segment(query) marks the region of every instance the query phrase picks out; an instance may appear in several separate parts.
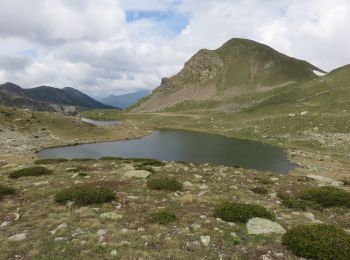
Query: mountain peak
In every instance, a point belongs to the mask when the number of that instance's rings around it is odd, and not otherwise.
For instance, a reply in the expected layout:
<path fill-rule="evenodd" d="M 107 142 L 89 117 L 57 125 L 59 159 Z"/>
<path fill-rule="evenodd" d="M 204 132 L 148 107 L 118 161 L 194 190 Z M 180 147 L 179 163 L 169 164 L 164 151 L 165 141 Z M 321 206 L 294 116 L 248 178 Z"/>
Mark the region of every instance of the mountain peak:
<path fill-rule="evenodd" d="M 233 38 L 225 43 L 216 50 L 209 50 L 203 49 L 193 56 L 189 61 L 185 63 L 184 68 L 176 75 L 170 78 L 163 79 L 161 85 L 153 91 L 152 95 L 133 109 L 135 110 L 148 111 L 167 110 L 171 109 L 179 110 L 202 106 L 204 110 L 209 104 L 215 110 L 239 110 L 244 106 L 250 106 L 246 103 L 232 102 L 235 100 L 244 100 L 240 96 L 256 95 L 260 93 L 287 86 L 291 86 L 316 78 L 314 70 L 322 71 L 315 66 L 305 61 L 293 58 L 283 54 L 264 44 L 251 40 L 239 38 Z"/>

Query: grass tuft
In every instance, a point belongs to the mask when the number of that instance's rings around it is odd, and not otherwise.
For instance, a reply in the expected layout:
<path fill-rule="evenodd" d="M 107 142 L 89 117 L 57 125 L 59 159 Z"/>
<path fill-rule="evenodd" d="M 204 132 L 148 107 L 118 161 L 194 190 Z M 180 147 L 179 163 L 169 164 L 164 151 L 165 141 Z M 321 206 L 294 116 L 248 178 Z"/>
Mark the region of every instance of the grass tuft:
<path fill-rule="evenodd" d="M 4 196 L 9 195 L 13 195 L 15 193 L 15 189 L 11 187 L 10 187 L 0 184 L 0 201 Z"/>
<path fill-rule="evenodd" d="M 350 235 L 336 225 L 320 224 L 313 224 L 311 225 L 300 225 L 292 228 L 285 233 L 282 239 L 282 243 L 296 255 L 300 257 L 316 259 L 330 259 L 335 260 L 350 259 Z"/>
<path fill-rule="evenodd" d="M 168 224 L 177 220 L 177 216 L 171 211 L 164 209 L 158 211 L 152 212 L 148 215 L 148 218 L 149 222 L 164 225 Z"/>
<path fill-rule="evenodd" d="M 30 167 L 14 171 L 9 174 L 9 177 L 12 178 L 16 178 L 32 176 L 38 176 L 49 175 L 53 173 L 53 171 L 44 167 L 40 166 L 32 166 L 34 167 Z"/>
<path fill-rule="evenodd" d="M 113 190 L 107 187 L 97 186 L 90 184 L 82 184 L 84 185 L 74 186 L 62 190 L 56 194 L 55 199 L 56 203 L 64 204 L 69 201 L 73 201 L 76 205 L 80 206 L 87 205 L 103 203 L 112 201 L 115 197 Z"/>
<path fill-rule="evenodd" d="M 307 189 L 303 191 L 300 195 L 301 199 L 314 202 L 326 208 L 331 207 L 339 206 L 350 207 L 350 193 L 341 189 L 333 187 L 326 186 L 324 187 L 319 187 Z"/>
<path fill-rule="evenodd" d="M 263 218 L 271 220 L 275 220 L 276 219 L 275 215 L 263 207 L 258 205 L 233 202 L 224 202 L 216 207 L 215 210 L 214 215 L 226 221 L 233 222 L 237 222 L 246 223 L 250 219 L 256 217 Z"/>
<path fill-rule="evenodd" d="M 182 190 L 183 186 L 182 183 L 177 180 L 177 179 L 169 177 L 153 177 L 149 179 L 148 178 L 147 185 L 150 189 L 157 190 L 175 191 Z"/>
<path fill-rule="evenodd" d="M 40 165 L 45 164 L 54 164 L 66 162 L 69 160 L 62 158 L 49 158 L 47 159 L 39 159 L 34 162 L 34 164 Z"/>

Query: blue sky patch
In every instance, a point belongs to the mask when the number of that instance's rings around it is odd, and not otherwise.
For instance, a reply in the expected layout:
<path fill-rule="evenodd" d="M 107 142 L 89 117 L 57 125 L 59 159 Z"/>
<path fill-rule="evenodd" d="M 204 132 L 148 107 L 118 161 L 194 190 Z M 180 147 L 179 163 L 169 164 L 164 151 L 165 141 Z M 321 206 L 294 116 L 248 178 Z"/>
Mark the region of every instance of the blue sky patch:
<path fill-rule="evenodd" d="M 171 10 L 163 11 L 154 10 L 154 11 L 147 10 L 141 11 L 136 11 L 130 10 L 126 12 L 126 18 L 127 22 L 134 22 L 140 20 L 149 20 L 156 23 L 166 31 L 177 34 L 181 32 L 189 23 L 189 16 L 183 13 L 175 12 Z"/>
<path fill-rule="evenodd" d="M 19 53 L 21 54 L 28 57 L 33 58 L 37 58 L 38 56 L 37 50 L 35 49 L 26 49 L 28 50 L 24 50 Z"/>

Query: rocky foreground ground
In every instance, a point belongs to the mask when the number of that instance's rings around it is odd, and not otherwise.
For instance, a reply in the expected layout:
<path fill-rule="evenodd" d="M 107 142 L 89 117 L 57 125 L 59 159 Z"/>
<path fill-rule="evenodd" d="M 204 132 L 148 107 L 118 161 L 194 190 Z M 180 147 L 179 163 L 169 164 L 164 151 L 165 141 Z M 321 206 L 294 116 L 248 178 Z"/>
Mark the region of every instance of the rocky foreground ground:
<path fill-rule="evenodd" d="M 347 230 L 349 226 L 350 215 L 348 210 L 340 208 L 320 209 L 293 209 L 286 207 L 278 196 L 281 191 L 292 196 L 309 187 L 314 187 L 326 184 L 350 189 L 340 182 L 325 183 L 325 179 L 279 175 L 244 169 L 218 166 L 172 163 L 152 167 L 147 170 L 138 170 L 138 162 L 119 160 L 101 160 L 80 162 L 73 161 L 51 164 L 45 166 L 54 172 L 50 175 L 14 179 L 8 178 L 7 173 L 20 168 L 28 167 L 28 164 L 8 164 L 0 168 L 1 183 L 15 188 L 16 193 L 3 199 L 1 203 L 0 223 L 1 259 L 74 259 L 78 258 L 91 259 L 110 259 L 114 258 L 129 259 L 186 259 L 190 258 L 223 259 L 298 259 L 280 243 L 284 232 L 294 225 L 305 223 L 335 223 Z M 53 197 L 63 189 L 88 183 L 109 186 L 115 193 L 115 199 L 108 203 L 86 206 L 80 206 L 70 203 L 63 205 L 56 203 Z M 247 223 L 234 223 L 224 221 L 213 214 L 215 206 L 227 200 L 261 205 L 277 216 L 276 221 L 254 219 Z M 183 184 L 183 189 L 175 192 L 152 190 L 146 185 L 147 179 L 159 175 L 173 176 Z M 175 222 L 164 225 L 148 222 L 148 213 L 161 209 L 171 210 L 178 217 Z"/>
<path fill-rule="evenodd" d="M 335 224 L 346 232 L 350 229 L 350 213 L 348 205 L 323 207 L 297 199 L 308 188 L 323 187 L 335 187 L 342 191 L 350 191 L 349 161 L 312 150 L 307 152 L 297 149 L 288 149 L 288 157 L 299 166 L 286 175 L 233 167 L 167 162 L 146 165 L 147 161 L 106 158 L 102 160 L 81 160 L 44 162 L 36 165 L 35 151 L 45 147 L 75 143 L 140 137 L 149 133 L 149 129 L 136 121 L 125 120 L 121 125 L 104 128 L 95 127 L 82 123 L 76 118 L 64 117 L 54 114 L 29 112 L 2 108 L 0 132 L 1 137 L 0 170 L 1 185 L 10 189 L 0 198 L 0 259 L 264 259 L 300 259 L 281 242 L 285 232 L 299 224 Z M 226 201 L 255 204 L 263 207 L 276 217 L 272 219 L 253 217 L 246 221 L 226 221 L 215 214 L 217 206 Z M 63 203 L 57 201 L 57 195 L 69 187 L 78 190 L 85 185 L 92 187 L 106 187 L 114 193 L 109 201 L 84 205 L 69 200 Z M 161 176 L 175 179 L 182 187 L 174 190 L 152 189 L 148 184 L 149 180 Z M 50 174 L 15 178 L 10 176 L 15 170 L 31 168 L 35 165 L 47 169 Z M 172 212 L 170 220 L 165 222 L 151 220 L 152 213 L 162 211 Z"/>

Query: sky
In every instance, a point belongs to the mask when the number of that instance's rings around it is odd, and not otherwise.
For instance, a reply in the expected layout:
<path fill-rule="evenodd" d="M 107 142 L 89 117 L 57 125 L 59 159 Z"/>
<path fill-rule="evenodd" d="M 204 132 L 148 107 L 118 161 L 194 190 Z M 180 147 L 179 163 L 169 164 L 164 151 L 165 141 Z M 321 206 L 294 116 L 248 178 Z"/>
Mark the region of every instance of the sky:
<path fill-rule="evenodd" d="M 0 84 L 9 81 L 26 88 L 44 85 L 59 87 L 74 87 L 94 97 L 99 98 L 112 94 L 122 94 L 141 89 L 153 89 L 159 85 L 162 78 L 174 75 L 182 68 L 184 63 L 201 48 L 216 49 L 231 38 L 246 38 L 264 43 L 287 55 L 306 60 L 327 71 L 350 63 L 350 0 L 163 0 L 0 0 Z"/>

